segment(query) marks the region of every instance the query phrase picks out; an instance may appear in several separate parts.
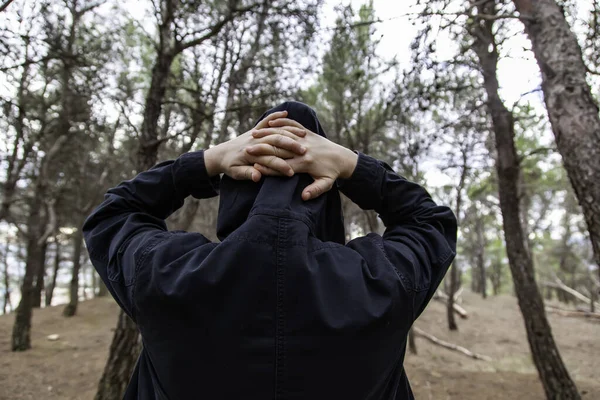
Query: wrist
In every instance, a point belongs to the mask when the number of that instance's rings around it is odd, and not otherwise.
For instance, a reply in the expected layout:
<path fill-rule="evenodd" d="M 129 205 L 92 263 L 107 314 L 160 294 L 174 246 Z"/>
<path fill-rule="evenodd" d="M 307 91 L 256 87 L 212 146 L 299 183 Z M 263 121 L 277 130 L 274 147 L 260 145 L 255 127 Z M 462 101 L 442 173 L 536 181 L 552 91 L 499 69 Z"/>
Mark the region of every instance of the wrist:
<path fill-rule="evenodd" d="M 221 162 L 222 158 L 220 154 L 221 148 L 221 144 L 207 149 L 204 152 L 204 158 L 205 166 L 207 173 L 209 177 L 213 177 L 223 172 L 222 169 Z"/>
<path fill-rule="evenodd" d="M 342 146 L 339 146 L 343 149 L 340 155 L 340 160 L 339 160 L 341 168 L 339 178 L 344 179 L 349 179 L 352 175 L 356 167 L 358 160 L 358 155 L 354 152 Z"/>

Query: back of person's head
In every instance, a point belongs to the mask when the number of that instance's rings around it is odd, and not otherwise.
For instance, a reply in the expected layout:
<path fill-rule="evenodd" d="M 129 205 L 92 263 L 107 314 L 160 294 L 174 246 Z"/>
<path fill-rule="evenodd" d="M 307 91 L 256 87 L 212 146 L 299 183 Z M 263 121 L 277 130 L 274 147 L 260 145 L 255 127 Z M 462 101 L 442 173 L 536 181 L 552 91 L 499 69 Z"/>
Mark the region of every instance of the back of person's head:
<path fill-rule="evenodd" d="M 220 200 L 217 224 L 217 234 L 220 240 L 223 240 L 242 225 L 248 218 L 253 210 L 259 207 L 284 210 L 304 216 L 310 220 L 311 230 L 316 237 L 323 241 L 331 241 L 344 244 L 345 237 L 340 196 L 336 187 L 318 198 L 306 202 L 301 199 L 302 190 L 314 180 L 308 174 L 297 174 L 290 178 L 278 177 L 265 177 L 258 183 L 250 181 L 236 180 L 224 175 L 220 183 Z M 287 101 L 265 112 L 256 122 L 275 112 L 282 111 L 288 111 L 287 118 L 297 121 L 307 129 L 322 136 L 327 137 L 314 110 L 305 104 L 294 101 Z"/>

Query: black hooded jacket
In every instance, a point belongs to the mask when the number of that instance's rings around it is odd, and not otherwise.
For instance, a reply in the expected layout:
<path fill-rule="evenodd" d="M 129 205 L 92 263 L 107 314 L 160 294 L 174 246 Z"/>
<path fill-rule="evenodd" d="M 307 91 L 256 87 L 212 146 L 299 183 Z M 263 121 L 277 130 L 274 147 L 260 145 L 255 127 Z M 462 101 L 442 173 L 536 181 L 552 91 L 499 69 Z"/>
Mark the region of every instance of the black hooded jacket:
<path fill-rule="evenodd" d="M 108 191 L 102 204 L 87 218 L 83 230 L 91 261 L 120 306 L 139 325 L 144 347 L 124 398 L 134 399 L 413 399 L 403 365 L 408 330 L 428 303 L 455 256 L 457 225 L 451 209 L 436 205 L 424 188 L 395 174 L 388 165 L 361 153 L 352 178 L 337 181 L 337 187 L 319 198 L 304 202 L 300 194 L 312 179 L 301 173 L 291 178 L 266 177 L 259 183 L 207 177 L 202 151 L 183 154 L 178 160 L 164 162 Z M 221 194 L 217 231 L 221 243 L 213 243 L 201 234 L 167 230 L 164 220 L 182 205 L 185 197 L 208 198 Z M 362 209 L 376 211 L 386 226 L 383 236 L 373 233 L 346 243 L 338 188 Z M 318 134 L 325 135 L 313 110 L 303 104 L 289 101 L 269 111 L 288 110 L 288 116 Z"/>

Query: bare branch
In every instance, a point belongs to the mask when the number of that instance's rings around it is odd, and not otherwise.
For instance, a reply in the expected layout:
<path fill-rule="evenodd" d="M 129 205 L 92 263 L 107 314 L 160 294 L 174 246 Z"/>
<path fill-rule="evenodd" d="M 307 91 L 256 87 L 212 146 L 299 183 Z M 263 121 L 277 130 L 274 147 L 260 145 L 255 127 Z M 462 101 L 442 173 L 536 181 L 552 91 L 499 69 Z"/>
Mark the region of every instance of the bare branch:
<path fill-rule="evenodd" d="M 530 151 L 524 154 L 519 158 L 519 162 L 521 162 L 525 159 L 534 155 L 539 154 L 546 154 L 550 152 L 555 152 L 558 150 L 554 147 L 543 147 L 541 148 L 537 148 Z"/>
<path fill-rule="evenodd" d="M 77 17 L 81 17 L 82 16 L 88 12 L 104 4 L 105 2 L 105 0 L 101 0 L 97 2 L 90 4 L 82 9 L 81 10 L 77 10 L 76 13 Z"/>
<path fill-rule="evenodd" d="M 223 27 L 233 20 L 236 16 L 252 10 L 259 5 L 257 4 L 253 4 L 243 8 L 231 10 L 226 17 L 210 28 L 207 33 L 195 39 L 185 42 L 181 42 L 177 43 L 175 52 L 178 53 L 188 48 L 196 46 L 213 37 L 219 33 Z"/>
<path fill-rule="evenodd" d="M 37 243 L 41 247 L 56 230 L 57 226 L 57 220 L 55 208 L 56 199 L 50 199 L 46 202 L 49 218 L 48 223 L 45 231 L 43 235 L 39 239 Z"/>
<path fill-rule="evenodd" d="M 4 11 L 13 1 L 14 0 L 6 0 L 4 3 L 0 4 L 0 12 Z"/>

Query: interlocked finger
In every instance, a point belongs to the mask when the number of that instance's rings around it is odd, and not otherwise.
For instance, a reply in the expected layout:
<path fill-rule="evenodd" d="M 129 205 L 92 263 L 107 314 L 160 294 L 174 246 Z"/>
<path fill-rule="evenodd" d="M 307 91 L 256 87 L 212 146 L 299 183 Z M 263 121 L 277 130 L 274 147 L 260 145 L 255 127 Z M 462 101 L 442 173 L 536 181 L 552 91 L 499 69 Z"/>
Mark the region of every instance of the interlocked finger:
<path fill-rule="evenodd" d="M 287 150 L 300 155 L 304 154 L 306 152 L 306 148 L 299 142 L 293 138 L 292 138 L 287 135 L 279 133 L 259 138 L 254 141 L 258 144 L 268 144 L 276 147 L 283 150 Z M 250 147 L 256 147 L 254 145 Z"/>
<path fill-rule="evenodd" d="M 329 178 L 317 178 L 313 183 L 306 187 L 302 194 L 303 200 L 308 200 L 316 198 L 328 191 L 333 187 L 334 180 Z"/>
<path fill-rule="evenodd" d="M 285 126 L 281 127 L 274 127 L 254 130 L 252 134 L 253 138 L 260 138 L 278 134 L 281 135 L 286 136 L 292 139 L 297 139 L 306 136 L 306 131 L 302 128 L 295 127 L 291 126 Z"/>
<path fill-rule="evenodd" d="M 260 180 L 260 171 L 256 170 L 251 166 L 240 166 L 231 168 L 230 175 L 233 179 L 240 180 L 249 180 L 256 181 Z"/>
<path fill-rule="evenodd" d="M 287 126 L 299 128 L 303 130 L 305 129 L 303 125 L 302 125 L 298 122 L 292 119 L 288 118 L 279 118 L 272 120 L 268 121 L 268 125 L 272 127 L 280 127 Z"/>
<path fill-rule="evenodd" d="M 254 168 L 259 171 L 262 175 L 267 176 L 287 176 L 278 171 L 260 164 L 254 164 Z"/>
<path fill-rule="evenodd" d="M 269 123 L 270 121 L 278 119 L 287 116 L 287 111 L 280 111 L 271 114 L 267 116 L 262 120 L 255 126 L 255 129 L 260 129 L 269 127 Z"/>
<path fill-rule="evenodd" d="M 296 153 L 278 147 L 270 144 L 263 143 L 261 144 L 254 145 L 247 148 L 247 153 L 254 156 L 262 156 L 269 155 L 278 157 L 284 159 L 290 159 L 296 156 Z"/>
<path fill-rule="evenodd" d="M 294 171 L 286 161 L 280 158 L 273 156 L 250 156 L 250 162 L 262 165 L 280 173 L 286 176 L 292 176 L 294 173 Z"/>

